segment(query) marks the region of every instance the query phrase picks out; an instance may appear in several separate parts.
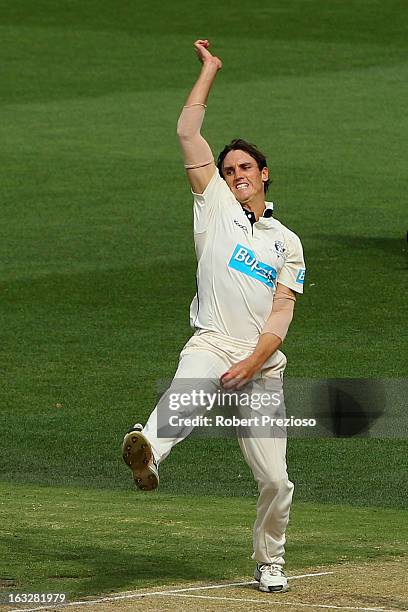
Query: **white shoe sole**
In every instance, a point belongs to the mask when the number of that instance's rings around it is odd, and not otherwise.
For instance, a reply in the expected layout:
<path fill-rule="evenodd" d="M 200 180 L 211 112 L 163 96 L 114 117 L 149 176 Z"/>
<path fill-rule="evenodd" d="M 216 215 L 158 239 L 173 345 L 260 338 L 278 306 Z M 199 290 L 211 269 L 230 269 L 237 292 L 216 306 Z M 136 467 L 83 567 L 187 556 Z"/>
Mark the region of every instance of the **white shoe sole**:
<path fill-rule="evenodd" d="M 150 443 L 141 432 L 136 431 L 132 431 L 124 436 L 122 451 L 122 455 L 125 462 L 132 471 L 135 484 L 140 490 L 149 491 L 156 489 L 159 484 L 159 477 L 153 461 L 153 455 Z"/>
<path fill-rule="evenodd" d="M 260 584 L 258 589 L 262 592 L 276 593 L 280 593 L 285 592 L 289 590 L 289 585 L 281 586 L 264 586 Z"/>
<path fill-rule="evenodd" d="M 284 592 L 288 591 L 290 587 L 288 583 L 282 585 L 268 586 L 261 584 L 261 572 L 257 569 L 255 569 L 255 571 L 254 576 L 255 580 L 259 582 L 259 589 L 261 592 L 278 593 Z"/>

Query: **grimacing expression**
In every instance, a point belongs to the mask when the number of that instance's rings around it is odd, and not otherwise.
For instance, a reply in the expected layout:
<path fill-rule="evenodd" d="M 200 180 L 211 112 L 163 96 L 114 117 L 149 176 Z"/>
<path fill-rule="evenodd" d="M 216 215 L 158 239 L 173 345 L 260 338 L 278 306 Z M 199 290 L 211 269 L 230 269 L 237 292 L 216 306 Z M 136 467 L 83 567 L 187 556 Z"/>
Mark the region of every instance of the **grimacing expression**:
<path fill-rule="evenodd" d="M 264 195 L 264 183 L 268 178 L 268 168 L 259 169 L 257 162 L 249 153 L 241 150 L 232 150 L 224 157 L 222 168 L 223 176 L 235 198 L 243 205 L 261 194 Z"/>

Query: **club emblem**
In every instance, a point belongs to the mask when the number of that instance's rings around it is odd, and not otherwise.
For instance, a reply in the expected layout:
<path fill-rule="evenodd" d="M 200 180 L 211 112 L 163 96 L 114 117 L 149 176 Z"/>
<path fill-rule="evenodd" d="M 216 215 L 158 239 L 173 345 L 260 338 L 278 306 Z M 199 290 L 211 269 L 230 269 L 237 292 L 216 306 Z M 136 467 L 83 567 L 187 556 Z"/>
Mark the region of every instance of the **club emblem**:
<path fill-rule="evenodd" d="M 279 241 L 275 241 L 275 249 L 278 253 L 282 255 L 284 254 L 286 249 L 285 248 L 283 242 Z"/>

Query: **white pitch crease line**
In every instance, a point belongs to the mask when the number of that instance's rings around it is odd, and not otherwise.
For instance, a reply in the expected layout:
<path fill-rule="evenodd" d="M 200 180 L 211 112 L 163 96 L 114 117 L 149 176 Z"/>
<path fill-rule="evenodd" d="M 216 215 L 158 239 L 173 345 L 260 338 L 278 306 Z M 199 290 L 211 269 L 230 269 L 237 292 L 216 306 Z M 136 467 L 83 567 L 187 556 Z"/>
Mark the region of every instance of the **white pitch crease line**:
<path fill-rule="evenodd" d="M 92 600 L 80 600 L 73 602 L 62 603 L 49 606 L 41 606 L 33 608 L 18 608 L 9 610 L 9 612 L 36 612 L 42 610 L 57 609 L 72 606 L 90 605 L 95 604 L 130 599 L 140 598 L 149 596 L 168 595 L 201 590 L 216 589 L 238 586 L 244 586 L 258 583 L 256 581 L 244 581 L 246 582 L 223 583 L 224 584 L 189 587 L 164 591 L 142 592 L 133 592 L 100 598 Z M 335 574 L 334 572 L 330 572 L 311 573 L 294 576 L 288 576 L 288 580 L 294 580 L 311 577 L 316 577 Z M 377 612 L 383 612 L 381 609 Z"/>
<path fill-rule="evenodd" d="M 346 610 L 369 612 L 404 612 L 396 609 L 373 608 L 348 606 L 342 606 L 326 604 L 320 604 L 293 602 L 283 602 L 277 601 L 274 597 L 273 601 L 266 601 L 262 599 L 236 598 L 217 596 L 193 595 L 189 594 L 169 593 L 170 596 L 184 598 L 188 598 L 212 600 L 228 601 L 263 604 L 265 607 L 269 602 L 271 606 L 285 606 L 300 607 L 325 609 Z"/>

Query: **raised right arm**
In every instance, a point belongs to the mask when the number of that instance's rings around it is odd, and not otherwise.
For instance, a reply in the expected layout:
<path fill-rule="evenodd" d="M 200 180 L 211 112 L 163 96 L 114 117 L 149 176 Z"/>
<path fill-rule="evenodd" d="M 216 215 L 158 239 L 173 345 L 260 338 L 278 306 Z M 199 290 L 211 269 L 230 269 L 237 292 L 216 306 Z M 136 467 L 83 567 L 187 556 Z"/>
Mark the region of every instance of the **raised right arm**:
<path fill-rule="evenodd" d="M 188 179 L 192 189 L 196 193 L 202 194 L 216 171 L 212 152 L 208 144 L 201 134 L 201 128 L 204 117 L 207 99 L 218 70 L 222 68 L 222 61 L 217 57 L 212 55 L 208 50 L 209 44 L 208 40 L 197 40 L 194 44 L 197 55 L 202 65 L 201 72 L 188 97 L 177 124 L 177 132 L 182 150 Z"/>

